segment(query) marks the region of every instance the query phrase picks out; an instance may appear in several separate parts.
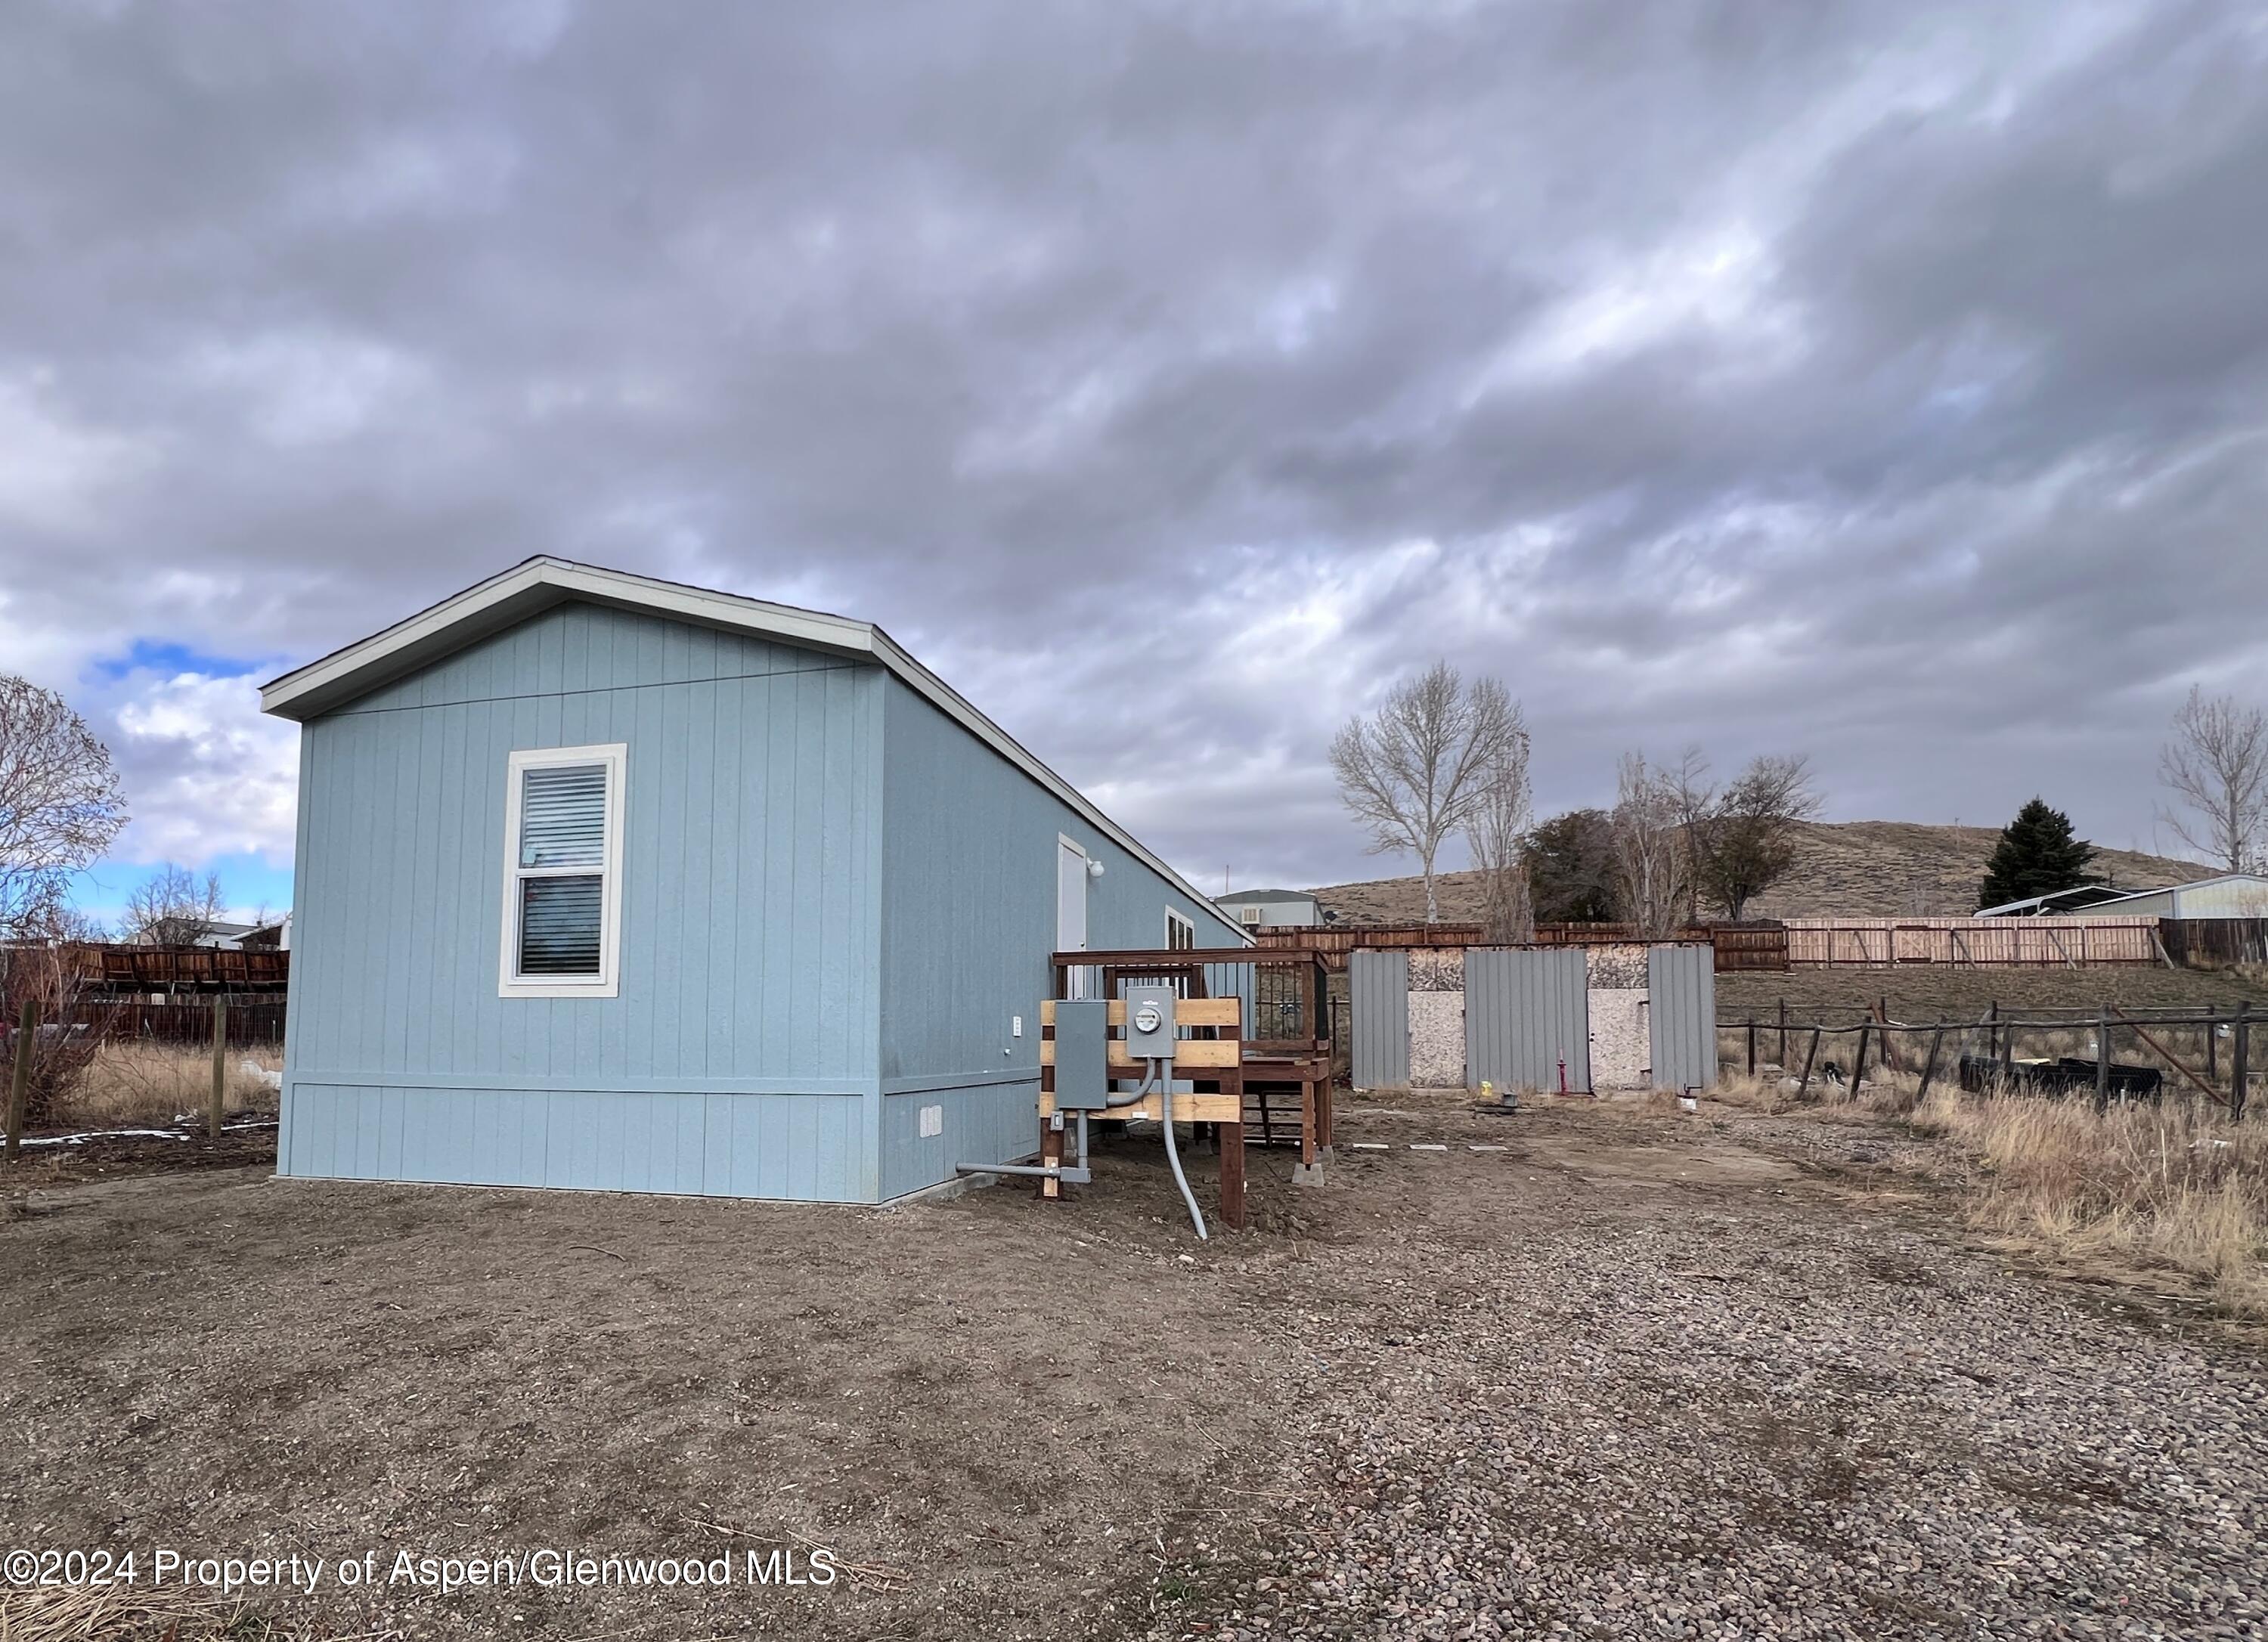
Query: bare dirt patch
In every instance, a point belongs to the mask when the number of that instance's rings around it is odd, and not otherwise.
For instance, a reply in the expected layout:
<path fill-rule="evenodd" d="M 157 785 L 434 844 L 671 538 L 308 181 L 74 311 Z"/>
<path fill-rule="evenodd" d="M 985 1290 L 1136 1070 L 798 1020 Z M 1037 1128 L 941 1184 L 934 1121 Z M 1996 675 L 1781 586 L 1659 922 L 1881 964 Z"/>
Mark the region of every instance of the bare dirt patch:
<path fill-rule="evenodd" d="M 1906 1144 L 1887 1130 L 1541 1101 L 1510 1118 L 1452 1099 L 1397 1096 L 1343 1108 L 1340 1163 L 1322 1189 L 1292 1189 L 1283 1154 L 1254 1157 L 1254 1232 L 1193 1242 L 1150 1134 L 1106 1142 L 1095 1186 L 1062 1207 L 1008 1188 L 893 1212 L 689 1200 L 276 1182 L 246 1170 L 42 1189 L 0 1238 L 0 1544 L 173 1547 L 254 1555 L 483 1555 L 544 1546 L 666 1555 L 826 1546 L 863 1572 L 825 1590 L 338 1591 L 257 1604 L 287 1628 L 412 1636 L 954 1638 L 1552 1635 L 1915 1635 L 2115 1617 L 2182 1635 L 2264 1619 L 2241 1574 L 2262 1555 L 2268 1400 L 2257 1359 L 2154 1319 L 2137 1329 L 1970 1252 L 1896 1164 Z"/>

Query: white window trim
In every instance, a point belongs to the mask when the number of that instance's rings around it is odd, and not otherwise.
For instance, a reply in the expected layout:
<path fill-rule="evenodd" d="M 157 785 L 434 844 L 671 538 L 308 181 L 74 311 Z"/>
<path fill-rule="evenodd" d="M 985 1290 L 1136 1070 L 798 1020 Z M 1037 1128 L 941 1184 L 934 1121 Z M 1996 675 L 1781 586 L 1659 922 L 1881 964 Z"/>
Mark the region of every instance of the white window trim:
<path fill-rule="evenodd" d="M 1196 924 L 1194 919 L 1169 907 L 1165 909 L 1166 934 L 1166 945 L 1168 950 L 1192 949 L 1196 947 Z M 1176 926 L 1187 931 L 1189 938 L 1184 948 L 1176 946 L 1174 937 Z"/>
<path fill-rule="evenodd" d="M 627 744 L 611 744 L 514 751 L 509 755 L 506 784 L 499 998 L 615 998 L 618 994 L 621 885 Z M 531 769 L 593 764 L 605 767 L 607 787 L 599 975 L 588 978 L 550 976 L 524 978 L 517 973 L 520 880 L 529 873 L 519 865 L 524 773 Z"/>

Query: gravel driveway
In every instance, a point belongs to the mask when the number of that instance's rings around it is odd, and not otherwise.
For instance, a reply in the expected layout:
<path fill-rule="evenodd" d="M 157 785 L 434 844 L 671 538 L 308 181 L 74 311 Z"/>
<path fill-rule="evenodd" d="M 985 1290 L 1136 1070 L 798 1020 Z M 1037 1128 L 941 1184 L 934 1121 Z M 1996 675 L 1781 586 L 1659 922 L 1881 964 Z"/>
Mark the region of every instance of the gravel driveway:
<path fill-rule="evenodd" d="M 1311 1452 L 1292 1472 L 1263 1551 L 1209 1602 L 1187 1607 L 1155 1634 L 1264 1637 L 2248 1637 L 2268 1634 L 2268 1378 L 2255 1351 L 2211 1337 L 2211 1327 L 2018 1276 L 1947 1241 L 1941 1211 L 1904 1189 L 1907 1145 L 1880 1132 L 1764 1120 L 1711 1125 L 1564 1108 L 1506 1120 L 1351 1116 L 1348 1133 L 1517 1143 L 1502 1191 L 1440 1189 L 1495 1173 L 1496 1154 L 1356 1152 L 1336 1189 L 1401 1201 L 1403 1229 L 1336 1252 L 1330 1281 L 1285 1321 L 1292 1395 Z"/>

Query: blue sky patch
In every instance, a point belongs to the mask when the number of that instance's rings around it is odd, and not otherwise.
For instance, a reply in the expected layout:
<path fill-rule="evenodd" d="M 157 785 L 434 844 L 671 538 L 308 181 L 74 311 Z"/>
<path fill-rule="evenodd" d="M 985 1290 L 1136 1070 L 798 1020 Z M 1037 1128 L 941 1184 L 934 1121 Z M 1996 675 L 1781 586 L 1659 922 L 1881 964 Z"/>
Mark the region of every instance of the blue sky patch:
<path fill-rule="evenodd" d="M 261 671 L 269 663 L 265 658 L 233 658 L 211 655 L 175 642 L 138 637 L 122 655 L 98 659 L 91 665 L 93 674 L 113 681 L 136 672 L 152 672 L 172 676 L 187 674 L 212 677 L 235 677 Z"/>

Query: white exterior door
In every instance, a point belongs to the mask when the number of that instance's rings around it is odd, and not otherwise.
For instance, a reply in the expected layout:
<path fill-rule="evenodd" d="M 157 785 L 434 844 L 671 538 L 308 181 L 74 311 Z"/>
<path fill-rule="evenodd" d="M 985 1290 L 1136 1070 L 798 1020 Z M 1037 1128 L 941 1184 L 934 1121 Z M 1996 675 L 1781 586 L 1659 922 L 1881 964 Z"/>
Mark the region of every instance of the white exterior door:
<path fill-rule="evenodd" d="M 1081 849 L 1068 838 L 1059 838 L 1057 858 L 1057 951 L 1085 951 L 1088 945 L 1087 909 L 1088 858 Z M 1075 969 L 1071 973 L 1070 996 L 1087 996 L 1085 973 Z"/>

